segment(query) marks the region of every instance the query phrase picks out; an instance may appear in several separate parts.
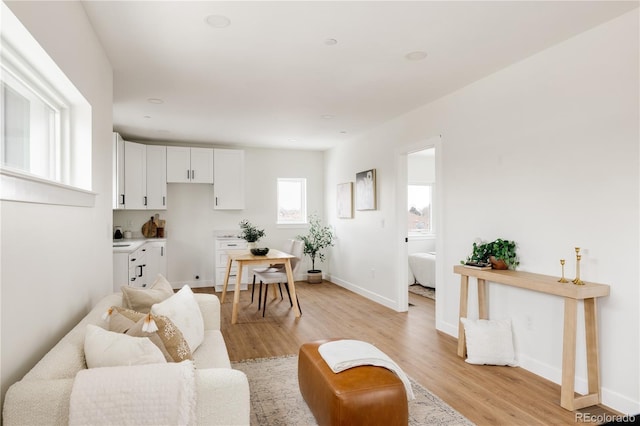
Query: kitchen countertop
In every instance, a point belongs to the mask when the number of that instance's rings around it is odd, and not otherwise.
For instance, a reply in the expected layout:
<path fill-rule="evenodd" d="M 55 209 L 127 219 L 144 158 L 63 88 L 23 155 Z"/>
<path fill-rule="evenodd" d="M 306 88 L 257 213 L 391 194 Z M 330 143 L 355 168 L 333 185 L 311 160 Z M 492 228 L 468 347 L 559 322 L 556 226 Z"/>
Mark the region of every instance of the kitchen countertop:
<path fill-rule="evenodd" d="M 166 238 L 149 238 L 147 239 L 142 238 L 138 239 L 123 239 L 113 240 L 113 253 L 130 253 L 134 251 L 147 242 L 151 242 L 155 241 L 162 242 L 166 242 Z"/>

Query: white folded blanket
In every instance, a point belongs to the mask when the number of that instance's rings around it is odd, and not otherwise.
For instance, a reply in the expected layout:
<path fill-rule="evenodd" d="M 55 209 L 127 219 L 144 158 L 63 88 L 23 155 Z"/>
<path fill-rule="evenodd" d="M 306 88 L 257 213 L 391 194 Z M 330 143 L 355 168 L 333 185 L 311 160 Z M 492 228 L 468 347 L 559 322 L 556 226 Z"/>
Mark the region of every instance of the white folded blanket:
<path fill-rule="evenodd" d="M 401 380 L 405 387 L 408 400 L 415 399 L 409 379 L 400 367 L 383 352 L 369 343 L 356 340 L 338 340 L 321 344 L 318 348 L 319 353 L 334 373 L 338 373 L 347 369 L 359 366 L 368 365 L 383 367 L 393 371 Z"/>
<path fill-rule="evenodd" d="M 196 423 L 196 402 L 195 367 L 193 361 L 184 361 L 180 363 L 152 364 L 132 366 L 92 368 L 80 371 L 75 377 L 70 400 L 69 425 L 190 425 Z"/>

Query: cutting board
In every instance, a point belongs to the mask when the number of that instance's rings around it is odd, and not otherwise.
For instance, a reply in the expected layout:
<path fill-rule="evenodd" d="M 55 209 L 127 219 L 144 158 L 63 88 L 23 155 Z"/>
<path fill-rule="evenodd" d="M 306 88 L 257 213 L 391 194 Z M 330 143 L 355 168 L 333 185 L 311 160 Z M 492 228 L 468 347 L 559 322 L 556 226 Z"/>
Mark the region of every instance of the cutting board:
<path fill-rule="evenodd" d="M 152 238 L 156 237 L 157 233 L 157 226 L 154 220 L 154 217 L 150 217 L 152 218 L 142 226 L 142 235 L 146 238 Z"/>

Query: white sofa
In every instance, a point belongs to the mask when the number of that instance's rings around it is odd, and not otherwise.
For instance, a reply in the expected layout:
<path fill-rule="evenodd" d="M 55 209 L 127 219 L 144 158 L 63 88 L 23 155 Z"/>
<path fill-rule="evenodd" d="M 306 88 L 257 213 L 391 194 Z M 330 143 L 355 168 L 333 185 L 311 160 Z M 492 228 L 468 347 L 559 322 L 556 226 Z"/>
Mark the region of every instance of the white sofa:
<path fill-rule="evenodd" d="M 75 375 L 81 370 L 87 368 L 84 355 L 84 339 L 86 324 L 104 325 L 103 314 L 112 306 L 122 306 L 122 293 L 115 293 L 102 299 L 82 321 L 76 326 L 27 373 L 24 378 L 10 387 L 6 394 L 3 410 L 3 422 L 4 426 L 21 425 L 66 425 L 69 421 L 69 403 Z M 224 340 L 220 331 L 220 301 L 215 295 L 205 294 L 194 294 L 203 315 L 205 330 L 204 341 L 193 354 L 196 370 L 197 404 L 196 412 L 198 425 L 248 425 L 250 421 L 250 401 L 248 380 L 243 372 L 232 369 Z M 137 368 L 133 366 L 125 368 Z"/>

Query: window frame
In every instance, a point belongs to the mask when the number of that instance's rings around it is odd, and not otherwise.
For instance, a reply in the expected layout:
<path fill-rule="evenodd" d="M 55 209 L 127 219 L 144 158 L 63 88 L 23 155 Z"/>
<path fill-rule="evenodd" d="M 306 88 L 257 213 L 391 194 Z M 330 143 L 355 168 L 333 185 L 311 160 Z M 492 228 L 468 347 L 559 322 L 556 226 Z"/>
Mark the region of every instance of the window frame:
<path fill-rule="evenodd" d="M 429 214 L 429 224 L 430 226 L 428 230 L 421 230 L 417 228 L 409 229 L 409 226 L 407 229 L 409 236 L 431 236 L 435 235 L 435 225 L 433 221 L 434 207 L 433 209 L 434 201 L 434 192 L 435 184 L 430 182 L 428 183 L 424 183 L 407 183 L 407 192 L 410 186 L 422 186 L 430 188 L 430 197 L 431 195 Z M 409 208 L 407 204 L 407 213 Z"/>
<path fill-rule="evenodd" d="M 300 227 L 308 225 L 307 193 L 307 178 L 277 178 L 276 183 L 276 225 L 280 227 Z M 302 220 L 294 221 L 281 220 L 280 213 L 280 182 L 293 182 L 301 184 L 300 191 L 301 206 L 300 207 Z"/>
<path fill-rule="evenodd" d="M 54 148 L 46 160 L 53 162 L 56 170 L 46 176 L 37 175 L 27 170 L 4 165 L 0 161 L 0 200 L 87 207 L 95 206 L 96 193 L 92 191 L 93 180 L 92 171 L 92 119 L 91 106 L 86 99 L 6 5 L 0 2 L 2 24 L 0 28 L 0 57 L 3 63 L 2 78 L 9 71 L 42 99 L 44 103 L 60 108 L 56 120 L 57 134 Z M 4 151 L 4 132 L 2 132 L 2 147 Z"/>

